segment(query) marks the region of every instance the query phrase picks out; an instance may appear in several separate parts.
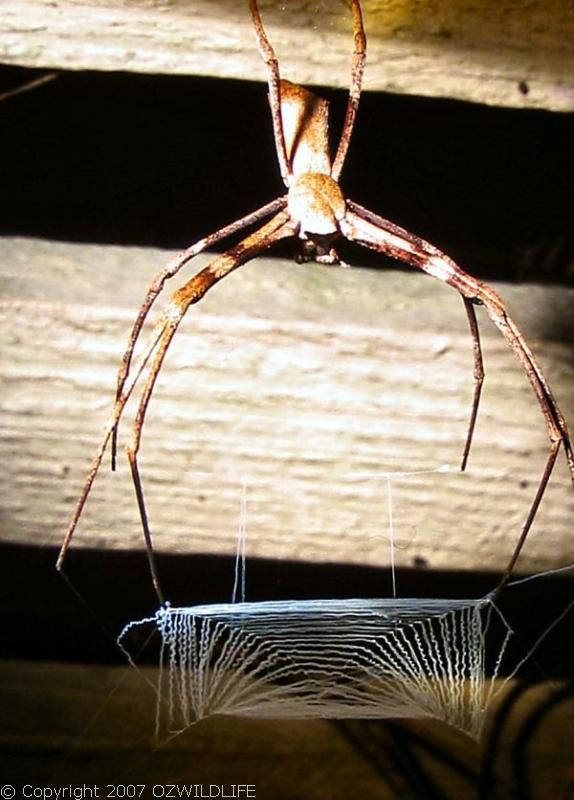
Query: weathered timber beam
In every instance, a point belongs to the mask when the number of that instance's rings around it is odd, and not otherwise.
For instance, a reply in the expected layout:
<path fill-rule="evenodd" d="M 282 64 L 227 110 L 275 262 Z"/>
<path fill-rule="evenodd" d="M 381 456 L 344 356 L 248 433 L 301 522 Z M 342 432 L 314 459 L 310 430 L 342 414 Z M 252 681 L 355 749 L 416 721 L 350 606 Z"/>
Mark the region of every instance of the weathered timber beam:
<path fill-rule="evenodd" d="M 364 88 L 420 95 L 451 97 L 494 105 L 560 110 L 574 110 L 574 20 L 571 5 L 563 0 L 536 0 L 525 5 L 511 0 L 494 3 L 482 0 L 459 3 L 448 0 L 423 5 L 415 0 L 367 0 L 364 4 L 370 51 Z M 0 24 L 0 62 L 52 69 L 89 69 L 201 75 L 262 80 L 265 74 L 253 38 L 246 0 L 206 0 L 163 2 L 159 0 L 118 0 L 112 2 L 20 0 L 3 8 Z M 293 0 L 289 3 L 261 2 L 270 35 L 280 57 L 286 77 L 301 83 L 346 87 L 351 47 L 350 14 L 346 4 Z"/>
<path fill-rule="evenodd" d="M 151 403 L 143 439 L 142 472 L 157 550 L 233 554 L 245 490 L 248 554 L 266 557 L 379 565 L 388 563 L 389 472 L 419 472 L 407 478 L 390 478 L 397 564 L 408 566 L 423 557 L 431 568 L 501 570 L 510 554 L 533 495 L 548 449 L 544 423 L 533 394 L 514 356 L 486 317 L 480 318 L 487 376 L 468 472 L 458 472 L 473 390 L 471 345 L 462 304 L 455 291 L 413 272 L 350 270 L 261 259 L 238 270 L 193 308 L 176 336 Z M 116 371 L 130 326 L 151 275 L 166 262 L 167 254 L 156 250 L 8 239 L 1 241 L 1 406 L 3 471 L 0 492 L 3 541 L 58 545 L 112 403 Z M 538 356 L 566 416 L 574 420 L 574 291 L 562 288 L 498 287 Z M 120 470 L 112 475 L 106 459 L 72 546 L 141 548 L 143 543 L 123 448 L 129 441 L 129 419 L 120 428 Z M 574 494 L 562 455 L 519 566 L 526 571 L 571 564 Z"/>

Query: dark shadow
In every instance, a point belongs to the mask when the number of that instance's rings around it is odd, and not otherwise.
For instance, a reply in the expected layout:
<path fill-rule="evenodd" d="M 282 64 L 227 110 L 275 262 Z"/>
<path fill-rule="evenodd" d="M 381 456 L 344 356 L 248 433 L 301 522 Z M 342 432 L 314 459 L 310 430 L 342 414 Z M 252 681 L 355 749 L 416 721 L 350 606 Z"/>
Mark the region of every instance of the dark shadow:
<path fill-rule="evenodd" d="M 2 544 L 0 550 L 3 589 L 0 616 L 4 657 L 94 663 L 121 663 L 125 660 L 114 640 L 128 621 L 154 615 L 158 605 L 150 580 L 145 553 L 113 550 L 99 551 L 74 548 L 68 554 L 65 577 L 55 571 L 56 549 Z M 331 598 L 382 598 L 391 596 L 390 570 L 350 565 L 254 559 L 247 562 L 247 601 Z M 506 590 L 497 603 L 509 624 L 516 630 L 503 664 L 503 672 L 512 670 L 573 598 L 574 581 L 566 576 L 541 579 Z M 164 589 L 173 606 L 231 601 L 235 565 L 233 557 L 157 554 L 158 565 Z M 401 597 L 482 598 L 495 587 L 498 575 L 486 573 L 443 572 L 423 569 L 400 569 L 396 575 Z M 574 641 L 563 633 L 570 617 L 552 631 L 520 674 L 536 678 L 568 675 L 574 660 Z M 496 657 L 504 630 L 493 616 L 488 650 Z M 152 649 L 147 657 L 153 662 L 156 655 Z"/>
<path fill-rule="evenodd" d="M 265 86 L 261 83 L 200 78 L 107 73 L 64 73 L 55 81 L 2 103 L 0 137 L 3 205 L 0 232 L 66 240 L 180 247 L 257 207 L 282 192 L 273 146 Z M 350 197 L 439 245 L 472 272 L 488 278 L 574 283 L 574 236 L 571 223 L 572 209 L 574 115 L 486 107 L 462 102 L 365 92 L 341 183 Z M 40 72 L 0 66 L 0 92 L 24 84 Z M 323 90 L 332 102 L 334 139 L 344 114 L 346 92 Z M 381 259 L 362 252 L 359 260 L 381 266 Z"/>

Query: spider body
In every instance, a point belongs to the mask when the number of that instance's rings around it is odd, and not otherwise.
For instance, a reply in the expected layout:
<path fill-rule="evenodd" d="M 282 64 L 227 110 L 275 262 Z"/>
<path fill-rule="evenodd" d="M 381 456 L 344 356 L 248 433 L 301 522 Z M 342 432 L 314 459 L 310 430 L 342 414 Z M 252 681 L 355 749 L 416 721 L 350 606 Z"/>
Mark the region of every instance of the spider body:
<path fill-rule="evenodd" d="M 561 446 L 565 452 L 574 483 L 574 456 L 567 425 L 536 359 L 498 294 L 490 287 L 467 273 L 450 258 L 425 240 L 345 198 L 338 181 L 346 157 L 360 97 L 367 46 L 359 0 L 351 0 L 354 36 L 350 91 L 343 130 L 334 159 L 330 159 L 328 141 L 328 103 L 302 87 L 280 79 L 278 63 L 262 24 L 257 0 L 250 0 L 250 8 L 258 45 L 267 68 L 270 106 L 279 169 L 287 192 L 265 206 L 211 234 L 178 255 L 153 277 L 133 326 L 118 374 L 115 406 L 102 441 L 96 453 L 64 539 L 57 565 L 60 569 L 110 439 L 114 468 L 117 427 L 127 402 L 138 384 L 143 384 L 127 453 L 144 533 L 152 579 L 159 599 L 163 602 L 138 463 L 138 456 L 147 408 L 170 343 L 188 309 L 222 278 L 281 240 L 296 238 L 302 247 L 302 260 L 314 259 L 329 264 L 340 263 L 332 244 L 337 235 L 412 266 L 456 289 L 464 303 L 473 344 L 475 390 L 461 466 L 466 468 L 479 404 L 484 375 L 481 347 L 474 306 L 481 305 L 516 354 L 535 394 L 546 425 L 550 447 L 539 483 L 516 545 L 496 591 L 500 591 L 510 577 L 537 512 Z M 196 255 L 233 234 L 267 219 L 263 224 L 213 260 L 172 295 L 139 360 L 132 365 L 134 350 L 147 316 L 167 281 Z"/>
<path fill-rule="evenodd" d="M 289 188 L 287 206 L 290 217 L 297 227 L 297 235 L 303 238 L 312 238 L 313 234 L 324 237 L 340 233 L 340 224 L 344 219 L 346 211 L 346 205 L 343 195 L 339 186 L 330 175 L 313 172 L 308 172 L 295 177 Z"/>
<path fill-rule="evenodd" d="M 287 80 L 280 80 L 280 91 L 281 117 L 287 160 L 289 166 L 288 185 L 292 183 L 292 177 L 308 173 L 321 173 L 327 175 L 331 174 L 331 165 L 328 136 L 329 132 L 329 105 L 327 100 L 319 97 L 312 92 Z"/>
<path fill-rule="evenodd" d="M 340 264 L 337 253 L 331 246 L 332 239 L 340 233 L 340 223 L 346 212 L 345 199 L 338 183 L 331 175 L 332 167 L 329 151 L 329 103 L 305 88 L 282 79 L 279 84 L 281 117 L 288 168 L 286 183 L 288 189 L 287 200 L 287 210 L 297 229 L 296 234 L 303 243 L 298 261 L 315 261 L 328 264 Z"/>

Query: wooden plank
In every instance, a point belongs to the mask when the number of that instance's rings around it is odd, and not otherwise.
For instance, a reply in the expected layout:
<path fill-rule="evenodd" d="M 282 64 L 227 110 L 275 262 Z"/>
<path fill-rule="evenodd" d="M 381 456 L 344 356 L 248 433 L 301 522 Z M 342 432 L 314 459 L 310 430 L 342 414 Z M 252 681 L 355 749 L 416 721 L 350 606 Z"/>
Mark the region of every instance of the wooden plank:
<path fill-rule="evenodd" d="M 145 784 L 144 800 L 155 797 L 151 786 L 161 784 L 202 784 L 207 785 L 254 784 L 256 798 L 347 798 L 351 796 L 389 798 L 416 796 L 405 772 L 405 757 L 411 770 L 419 764 L 448 797 L 474 797 L 488 747 L 493 743 L 492 796 L 518 797 L 517 780 L 527 781 L 534 796 L 561 797 L 568 786 L 571 754 L 572 695 L 568 696 L 562 684 L 543 683 L 519 694 L 497 743 L 493 739 L 495 716 L 501 697 L 494 701 L 490 720 L 480 745 L 454 730 L 434 721 L 352 722 L 341 726 L 325 720 L 304 721 L 210 718 L 170 741 L 156 742 L 153 738 L 155 699 L 149 680 L 156 680 L 155 670 L 48 663 L 1 661 L 0 666 L 0 694 L 3 722 L 0 737 L 0 764 L 4 782 L 57 786 L 99 784 L 102 798 L 106 782 L 123 785 Z M 548 706 L 520 748 L 520 738 L 547 701 Z M 516 774 L 520 764 L 528 773 Z"/>
<path fill-rule="evenodd" d="M 234 273 L 194 308 L 175 339 L 151 404 L 143 441 L 142 472 L 157 549 L 168 552 L 234 553 L 245 490 L 248 555 L 336 563 L 388 565 L 391 506 L 399 567 L 422 563 L 438 569 L 500 570 L 508 559 L 533 495 L 548 449 L 544 423 L 531 389 L 509 348 L 487 319 L 482 324 L 487 376 L 474 447 L 466 474 L 458 471 L 473 389 L 471 348 L 463 307 L 456 293 L 423 275 L 390 271 L 347 270 L 261 259 Z M 167 253 L 150 249 L 66 244 L 7 238 L 1 244 L 2 314 L 1 403 L 3 476 L 0 484 L 1 538 L 8 542 L 58 545 L 111 405 L 116 370 L 132 320 L 152 273 L 166 262 Z M 499 287 L 539 357 L 565 414 L 574 419 L 572 346 L 574 342 L 574 291 L 565 288 Z M 73 546 L 142 548 L 142 537 L 128 472 L 122 457 L 120 471 L 112 475 L 104 464 Z M 571 563 L 574 494 L 562 454 L 520 566 L 534 572 Z M 121 447 L 129 441 L 129 423 L 121 428 Z M 386 477 L 396 471 L 418 473 L 405 477 Z"/>
<path fill-rule="evenodd" d="M 464 3 L 442 0 L 429 5 L 412 0 L 374 1 L 364 3 L 369 42 L 369 56 L 365 88 L 418 95 L 449 97 L 496 105 L 566 111 L 574 108 L 574 57 L 571 45 L 574 34 L 574 22 L 569 5 L 561 0 L 535 0 L 527 5 L 508 0 L 494 4 L 485 0 L 468 0 Z M 48 0 L 21 0 L 4 8 L 0 25 L 0 62 L 53 69 L 90 69 L 202 75 L 263 80 L 264 72 L 253 38 L 246 0 L 197 0 L 191 5 L 183 0 L 165 3 L 160 0 L 109 0 L 105 2 L 65 0 L 56 4 Z M 273 2 L 261 3 L 269 31 L 283 65 L 285 76 L 300 83 L 346 87 L 351 46 L 349 9 L 343 4 L 293 0 L 287 6 Z"/>

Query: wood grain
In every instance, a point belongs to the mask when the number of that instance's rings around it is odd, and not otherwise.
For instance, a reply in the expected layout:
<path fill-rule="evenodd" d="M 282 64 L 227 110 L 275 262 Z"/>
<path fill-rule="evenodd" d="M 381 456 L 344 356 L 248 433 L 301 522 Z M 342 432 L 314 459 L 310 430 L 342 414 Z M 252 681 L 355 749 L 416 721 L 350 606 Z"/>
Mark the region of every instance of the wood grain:
<path fill-rule="evenodd" d="M 441 0 L 423 4 L 413 0 L 366 0 L 365 11 L 369 50 L 365 89 L 455 98 L 496 105 L 566 111 L 574 109 L 574 54 L 571 46 L 574 34 L 574 11 L 566 0 L 536 0 L 532 2 L 469 0 L 463 3 Z M 261 80 L 265 74 L 255 45 L 245 0 L 171 0 L 109 0 L 102 2 L 67 0 L 21 0 L 4 8 L 0 25 L 0 62 L 38 68 L 114 70 L 174 74 L 189 74 Z M 344 3 L 292 1 L 287 5 L 274 2 L 262 3 L 262 9 L 286 76 L 297 83 L 347 87 L 351 46 L 349 10 Z"/>
<path fill-rule="evenodd" d="M 530 388 L 513 355 L 487 320 L 482 321 L 487 376 L 474 447 L 466 474 L 458 472 L 472 395 L 472 355 L 462 303 L 454 292 L 424 276 L 408 272 L 349 270 L 260 259 L 233 274 L 193 309 L 173 344 L 152 401 L 143 439 L 142 472 L 157 549 L 171 552 L 234 553 L 244 490 L 247 502 L 247 554 L 267 557 L 377 565 L 389 563 L 390 483 L 397 564 L 408 566 L 423 557 L 431 568 L 500 570 L 511 553 L 548 451 L 544 423 Z M 0 248 L 2 358 L 0 399 L 3 473 L 0 485 L 1 535 L 3 541 L 58 545 L 111 406 L 116 370 L 129 328 L 152 273 L 165 263 L 168 254 L 150 249 L 63 244 L 21 239 L 4 239 Z M 498 286 L 538 356 L 567 418 L 574 419 L 574 291 L 565 289 Z M 127 466 L 122 457 L 119 471 L 112 475 L 105 463 L 72 546 L 142 548 L 142 538 Z M 538 571 L 571 563 L 574 494 L 562 455 L 519 568 Z M 130 440 L 127 419 L 120 431 L 121 448 Z M 388 472 L 418 473 L 388 480 Z"/>

